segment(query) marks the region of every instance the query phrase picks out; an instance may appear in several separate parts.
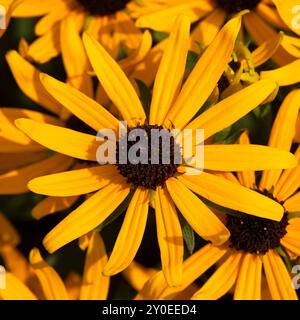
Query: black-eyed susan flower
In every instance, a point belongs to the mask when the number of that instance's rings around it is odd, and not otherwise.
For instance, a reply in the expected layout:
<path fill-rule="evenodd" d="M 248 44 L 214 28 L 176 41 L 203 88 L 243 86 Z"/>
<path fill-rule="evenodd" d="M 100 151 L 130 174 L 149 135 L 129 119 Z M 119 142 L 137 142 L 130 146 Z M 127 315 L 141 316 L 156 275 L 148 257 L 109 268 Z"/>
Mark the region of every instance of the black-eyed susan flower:
<path fill-rule="evenodd" d="M 98 1 L 92 0 L 46 0 L 40 1 L 22 0 L 19 6 L 13 13 L 13 17 L 41 17 L 35 28 L 35 32 L 38 37 L 27 49 L 26 55 L 32 59 L 40 63 L 44 63 L 57 56 L 60 52 L 64 52 L 68 44 L 74 49 L 72 41 L 75 27 L 77 35 L 84 29 L 90 33 L 103 44 L 107 51 L 115 57 L 116 57 L 123 46 L 129 52 L 139 46 L 141 39 L 141 31 L 136 27 L 127 7 L 133 0 L 102 0 Z M 74 27 L 70 22 L 71 20 L 74 24 Z M 149 0 L 150 3 L 155 1 Z"/>
<path fill-rule="evenodd" d="M 17 118 L 24 117 L 38 121 L 91 133 L 92 129 L 85 125 L 75 117 L 59 103 L 49 95 L 40 82 L 39 75 L 39 70 L 23 58 L 14 50 L 7 53 L 6 58 L 16 82 L 24 94 L 43 108 L 44 112 L 35 111 L 18 108 L 0 108 L 0 180 L 0 194 L 19 194 L 28 192 L 27 183 L 35 177 L 43 175 L 67 170 L 71 168 L 84 167 L 85 163 L 76 161 L 68 156 L 49 154 L 46 148 L 35 143 L 14 126 L 14 122 Z M 91 78 L 86 72 L 87 62 L 85 54 L 80 49 L 81 39 L 74 38 L 73 44 L 78 49 L 67 54 L 71 60 L 65 63 L 68 83 L 89 96 L 94 97 Z M 71 207 L 79 197 L 64 198 L 60 197 L 48 197 L 36 205 L 32 212 L 34 217 L 39 219 L 47 215 Z M 140 47 L 127 58 L 120 60 L 120 64 L 130 78 L 151 46 L 151 37 L 148 32 L 144 33 Z M 103 104 L 108 106 L 110 102 L 106 94 L 104 96 L 102 86 L 98 86 L 95 98 Z M 140 72 L 133 77 L 143 80 L 144 74 Z M 74 74 L 80 74 L 80 77 L 75 77 Z M 76 61 L 71 65 L 70 61 Z M 146 80 L 150 79 L 148 74 Z"/>
<path fill-rule="evenodd" d="M 208 45 L 214 38 L 228 17 L 246 10 L 250 11 L 243 16 L 243 25 L 249 34 L 252 41 L 259 45 L 274 37 L 279 29 L 287 32 L 294 31 L 293 36 L 285 35 L 281 44 L 274 54 L 272 58 L 276 63 L 282 66 L 295 60 L 300 57 L 299 44 L 299 39 L 297 36 L 297 30 L 289 28 L 291 24 L 287 21 L 289 16 L 285 15 L 286 8 L 292 9 L 293 7 L 289 1 L 255 0 L 202 0 L 196 1 L 192 0 L 170 1 L 163 1 L 153 10 L 149 13 L 137 10 L 136 16 L 140 16 L 137 21 L 137 26 L 143 28 L 149 28 L 160 31 L 169 31 L 176 16 L 179 12 L 183 12 L 189 16 L 193 22 L 197 22 L 191 36 L 191 45 L 194 50 L 198 49 L 198 42 L 204 45 Z"/>
<path fill-rule="evenodd" d="M 122 227 L 104 273 L 110 275 L 120 272 L 128 266 L 133 259 L 141 243 L 146 224 L 150 199 L 155 204 L 158 240 L 161 252 L 162 265 L 167 282 L 171 285 L 180 285 L 182 276 L 183 242 L 176 206 L 188 222 L 201 237 L 220 245 L 228 239 L 229 231 L 205 204 L 182 182 L 178 178 L 181 174 L 180 168 L 173 161 L 167 165 L 158 164 L 153 167 L 149 164 L 143 165 L 117 163 L 115 164 L 101 165 L 38 178 L 31 181 L 28 186 L 32 191 L 52 196 L 74 196 L 92 192 L 96 192 L 52 230 L 44 240 L 44 245 L 50 253 L 97 227 L 127 198 L 133 188 L 133 195 L 129 204 Z M 105 91 L 128 125 L 129 129 L 142 128 L 147 133 L 153 128 L 163 128 L 168 131 L 172 126 L 181 129 L 188 128 L 192 129 L 205 128 L 204 140 L 206 140 L 220 130 L 227 127 L 246 114 L 266 99 L 276 88 L 276 84 L 270 80 L 262 80 L 222 101 L 191 121 L 212 92 L 229 61 L 240 26 L 240 18 L 235 18 L 227 23 L 201 57 L 193 70 L 181 88 L 189 42 L 189 23 L 186 17 L 180 17 L 175 25 L 167 44 L 157 74 L 154 86 L 149 119 L 146 121 L 146 115 L 141 103 L 133 87 L 120 67 L 96 40 L 85 34 L 84 43 L 91 63 Z M 286 151 L 263 146 L 215 145 L 205 145 L 205 170 L 227 171 L 260 170 L 273 168 L 294 167 L 296 163 L 295 157 Z M 203 189 L 206 197 L 233 209 L 279 221 L 284 211 L 281 205 L 260 194 L 207 172 L 203 177 Z M 54 151 L 83 160 L 95 161 L 97 149 L 102 142 L 96 141 L 95 136 L 64 128 L 27 119 L 18 119 L 15 124 L 32 139 Z M 96 131 L 103 129 L 110 129 L 115 132 L 119 132 L 119 121 L 103 107 L 77 90 L 47 75 L 42 75 L 41 79 L 46 90 L 76 116 Z M 216 191 L 219 184 L 224 186 L 226 194 Z M 176 140 L 171 140 L 170 145 L 176 146 Z"/>
<path fill-rule="evenodd" d="M 103 268 L 107 261 L 105 246 L 98 232 L 92 232 L 85 236 L 82 248 L 86 249 L 86 255 L 84 269 L 82 277 L 70 274 L 65 283 L 58 274 L 42 257 L 38 249 L 35 248 L 30 251 L 30 265 L 22 256 L 16 257 L 16 251 L 13 256 L 11 252 L 5 251 L 0 253 L 8 263 L 6 275 L 6 289 L 0 288 L 0 298 L 4 300 L 34 300 L 38 299 L 45 300 L 66 300 L 70 299 L 89 300 L 105 300 L 108 294 L 110 278 L 102 275 Z M 18 268 L 10 268 L 11 264 L 16 265 L 16 262 L 22 262 Z M 20 267 L 27 277 L 20 275 Z"/>
<path fill-rule="evenodd" d="M 285 212 L 280 221 L 274 221 L 236 211 L 226 215 L 224 222 L 230 232 L 229 241 L 223 246 L 219 247 L 208 244 L 185 261 L 183 268 L 183 285 L 181 289 L 168 288 L 163 279 L 162 273 L 153 276 L 146 284 L 140 295 L 145 298 L 169 298 L 191 284 L 195 280 L 210 268 L 214 264 L 219 261 L 216 271 L 193 296 L 194 299 L 217 299 L 222 297 L 234 286 L 234 299 L 244 299 L 248 300 L 261 299 L 263 284 L 267 283 L 268 291 L 272 299 L 278 300 L 285 299 L 298 299 L 292 284 L 289 265 L 285 265 L 282 255 L 287 259 L 297 257 L 300 253 L 300 220 L 298 214 L 300 206 L 300 195 L 298 191 L 300 183 L 300 164 L 296 168 L 285 170 L 268 170 L 264 171 L 258 184 L 254 171 L 237 172 L 237 175 L 227 173 L 226 177 L 235 183 L 264 194 L 283 207 Z M 283 102 L 273 126 L 268 145 L 285 150 L 290 150 L 295 132 L 295 126 L 300 104 L 300 91 L 296 90 L 290 93 Z M 188 182 L 192 179 L 183 176 L 177 179 L 186 181 L 188 186 L 196 193 L 204 194 L 199 186 L 201 182 Z M 240 138 L 240 145 L 249 145 L 248 134 L 244 133 Z M 295 154 L 299 160 L 299 146 Z M 193 180 L 201 180 L 204 176 L 199 176 Z M 224 188 L 220 185 L 220 190 Z"/>

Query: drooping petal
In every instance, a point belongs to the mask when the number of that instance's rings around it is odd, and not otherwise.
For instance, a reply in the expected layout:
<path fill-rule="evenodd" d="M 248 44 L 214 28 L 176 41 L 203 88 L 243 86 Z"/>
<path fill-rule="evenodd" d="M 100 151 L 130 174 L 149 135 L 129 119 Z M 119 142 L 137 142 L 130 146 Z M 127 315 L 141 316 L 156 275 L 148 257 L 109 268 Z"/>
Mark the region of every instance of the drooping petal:
<path fill-rule="evenodd" d="M 119 273 L 129 266 L 129 264 L 133 261 L 141 243 L 144 233 L 147 220 L 149 203 L 149 193 L 147 189 L 137 188 L 127 210 L 124 221 L 122 225 L 109 260 L 104 269 L 104 275 L 113 275 Z"/>
<path fill-rule="evenodd" d="M 263 265 L 267 281 L 271 295 L 273 300 L 297 300 L 297 296 L 292 284 L 291 278 L 286 267 L 281 258 L 277 252 L 273 250 L 269 250 L 268 253 L 263 256 Z"/>
<path fill-rule="evenodd" d="M 261 289 L 262 267 L 262 261 L 260 256 L 255 254 L 247 253 L 243 255 L 237 279 L 234 295 L 234 300 L 261 300 Z"/>
<path fill-rule="evenodd" d="M 45 262 L 37 248 L 33 248 L 30 253 L 30 262 L 33 269 L 41 285 L 44 294 L 47 300 L 68 300 L 69 298 L 64 284 L 62 280 L 55 270 L 49 265 Z"/>
<path fill-rule="evenodd" d="M 46 236 L 43 242 L 48 251 L 52 253 L 66 244 L 78 238 L 94 229 L 106 219 L 122 202 L 126 198 L 130 191 L 130 187 L 124 184 L 124 180 L 116 179 L 107 186 L 99 191 L 88 199 L 80 206 L 70 214 L 51 231 Z"/>
<path fill-rule="evenodd" d="M 192 298 L 194 300 L 215 300 L 220 298 L 230 290 L 233 286 L 237 278 L 240 266 L 241 265 L 242 253 L 238 252 L 232 252 L 225 262 L 218 267 L 216 272 L 207 280 L 200 290 L 195 293 Z"/>
<path fill-rule="evenodd" d="M 180 286 L 182 281 L 182 268 L 184 248 L 183 243 L 183 237 L 181 227 L 175 206 L 166 188 L 157 187 L 155 201 L 155 206 L 156 222 L 158 241 L 160 249 L 162 268 L 164 275 L 169 286 Z"/>
<path fill-rule="evenodd" d="M 211 241 L 215 244 L 219 245 L 223 243 L 228 239 L 230 235 L 228 230 L 210 209 L 194 194 L 181 182 L 175 178 L 171 178 L 167 180 L 166 185 L 169 193 L 172 199 L 176 205 L 187 221 L 196 232 L 203 238 L 208 241 Z"/>
<path fill-rule="evenodd" d="M 280 221 L 284 212 L 283 206 L 253 190 L 249 189 L 223 178 L 203 171 L 200 175 L 182 175 L 177 178 L 181 182 L 194 192 L 207 199 L 217 204 L 234 210 L 243 212 L 260 217 Z"/>
<path fill-rule="evenodd" d="M 108 295 L 110 279 L 102 274 L 104 267 L 107 262 L 107 256 L 105 246 L 103 241 L 99 233 L 94 230 L 89 236 L 89 244 L 87 249 L 83 274 L 82 279 L 79 300 L 106 300 Z"/>

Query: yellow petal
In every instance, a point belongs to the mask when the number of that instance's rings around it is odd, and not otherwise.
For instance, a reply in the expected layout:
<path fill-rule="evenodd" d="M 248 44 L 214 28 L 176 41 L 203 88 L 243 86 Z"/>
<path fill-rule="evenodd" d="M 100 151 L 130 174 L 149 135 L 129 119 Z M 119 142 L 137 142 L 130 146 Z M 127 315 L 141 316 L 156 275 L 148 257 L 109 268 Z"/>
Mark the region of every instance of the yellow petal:
<path fill-rule="evenodd" d="M 142 241 L 147 221 L 148 211 L 148 206 L 149 193 L 147 189 L 137 188 L 131 200 L 126 213 L 124 221 L 122 225 L 109 260 L 104 269 L 104 275 L 113 275 L 119 273 L 129 266 L 129 265 L 133 260 L 137 252 Z"/>
<path fill-rule="evenodd" d="M 299 1 L 295 0 L 284 0 L 286 1 L 273 0 L 273 1 L 277 8 L 277 10 L 280 16 L 285 23 L 285 24 L 289 26 L 289 28 L 299 36 L 300 34 L 300 27 L 296 28 L 295 26 L 299 26 L 299 17 L 297 14 L 300 12 L 297 9 L 299 5 Z"/>
<path fill-rule="evenodd" d="M 242 185 L 248 188 L 252 189 L 256 186 L 256 182 L 255 173 L 253 170 L 248 170 L 250 171 L 245 171 L 237 172 L 237 175 L 239 180 Z M 244 144 L 249 145 L 250 143 L 249 137 L 247 131 L 244 131 L 239 138 L 239 144 Z"/>
<path fill-rule="evenodd" d="M 205 102 L 212 92 L 225 69 L 230 59 L 238 32 L 240 28 L 241 22 L 241 18 L 234 18 L 227 23 L 219 33 L 209 47 L 204 52 L 186 81 L 174 105 L 166 116 L 165 125 L 169 127 L 171 123 L 176 128 L 182 128 L 187 124 Z"/>
<path fill-rule="evenodd" d="M 112 181 L 109 185 L 99 191 L 88 199 L 80 206 L 70 214 L 51 231 L 46 236 L 43 242 L 47 250 L 52 253 L 66 244 L 78 238 L 94 229 L 100 224 L 119 206 L 129 193 L 130 189 L 128 186 L 124 185 L 123 180 L 117 179 Z"/>
<path fill-rule="evenodd" d="M 260 256 L 255 254 L 245 253 L 243 257 L 237 279 L 234 295 L 234 300 L 261 300 L 261 288 L 262 266 L 262 261 Z"/>
<path fill-rule="evenodd" d="M 104 128 L 112 129 L 117 131 L 118 126 L 118 122 L 116 118 L 109 112 L 103 107 L 87 96 L 76 89 L 45 74 L 41 74 L 41 80 L 44 86 L 49 93 L 58 101 L 63 105 L 71 112 L 85 123 L 97 131 Z"/>
<path fill-rule="evenodd" d="M 219 171 L 233 171 L 254 170 L 277 169 L 292 168 L 296 166 L 297 160 L 294 155 L 286 151 L 270 147 L 258 145 L 209 145 L 205 147 L 205 169 Z"/>
<path fill-rule="evenodd" d="M 291 278 L 286 267 L 281 258 L 275 250 L 269 250 L 268 253 L 263 256 L 263 264 L 266 277 L 270 292 L 273 300 L 298 300 L 296 293 L 293 287 L 292 288 L 292 283 Z"/>
<path fill-rule="evenodd" d="M 103 269 L 107 261 L 106 249 L 103 241 L 99 233 L 95 231 L 91 233 L 89 243 L 87 250 L 84 269 L 81 286 L 80 295 L 80 300 L 106 300 L 107 298 L 109 288 L 110 278 L 102 275 Z"/>
<path fill-rule="evenodd" d="M 169 286 L 180 286 L 182 281 L 182 268 L 184 248 L 183 243 L 183 237 L 181 227 L 175 206 L 168 192 L 165 188 L 159 187 L 156 189 L 155 203 L 156 225 L 161 258 L 162 268 L 164 275 Z"/>
<path fill-rule="evenodd" d="M 54 151 L 71 156 L 79 159 L 86 160 L 96 161 L 96 153 L 100 143 L 96 141 L 96 137 L 88 134 L 82 133 L 69 129 L 47 124 L 42 123 L 28 119 L 18 119 L 15 123 L 17 127 L 28 135 L 32 139 L 37 142 Z"/>
<path fill-rule="evenodd" d="M 162 271 L 157 273 L 147 282 L 142 290 L 141 289 L 140 295 L 142 298 L 150 300 L 155 299 L 169 299 L 186 288 L 205 272 L 220 259 L 226 253 L 227 249 L 221 246 L 214 246 L 211 244 L 206 244 L 203 248 L 199 250 L 183 262 L 183 274 L 182 285 L 179 287 L 169 287 L 165 279 Z"/>
<path fill-rule="evenodd" d="M 242 256 L 242 252 L 232 252 L 230 255 L 222 265 L 218 267 L 216 272 L 207 280 L 200 290 L 193 295 L 192 299 L 201 300 L 216 300 L 220 298 L 230 290 L 234 285 L 237 278 L 241 262 Z"/>
<path fill-rule="evenodd" d="M 72 15 L 70 15 L 62 21 L 60 31 L 61 45 L 62 57 L 65 69 L 67 73 L 68 79 L 68 83 L 88 96 L 93 96 L 93 86 L 91 77 L 88 75 L 87 71 L 90 67 L 78 29 L 76 25 L 76 21 Z"/>
<path fill-rule="evenodd" d="M 152 100 L 150 108 L 150 124 L 154 124 L 161 125 L 180 90 L 184 73 L 189 43 L 189 34 L 190 24 L 188 19 L 184 16 L 180 16 L 176 21 L 174 28 L 167 41 L 163 56 L 155 80 Z"/>
<path fill-rule="evenodd" d="M 183 175 L 177 178 L 180 181 L 194 192 L 207 199 L 219 205 L 238 211 L 264 218 L 280 221 L 284 212 L 283 206 L 267 197 L 262 195 L 259 193 L 228 180 L 206 172 L 203 172 L 199 175 Z"/>
<path fill-rule="evenodd" d="M 215 244 L 219 245 L 223 243 L 228 239 L 230 235 L 228 230 L 209 208 L 194 194 L 181 182 L 174 178 L 170 178 L 172 179 L 167 180 L 166 185 L 172 199 L 176 205 L 187 221 L 196 232 L 203 238 L 208 241 L 211 241 Z"/>
<path fill-rule="evenodd" d="M 262 71 L 260 75 L 261 79 L 271 79 L 277 82 L 279 86 L 287 86 L 295 84 L 299 82 L 300 80 L 300 59 L 297 60 L 283 67 L 276 69 L 268 71 Z"/>
<path fill-rule="evenodd" d="M 299 110 L 300 106 L 300 90 L 294 90 L 286 97 L 279 110 L 275 119 L 270 136 L 268 145 L 272 147 L 277 148 L 284 150 L 289 151 L 292 145 L 293 140 L 295 133 L 296 123 Z M 270 170 L 263 172 L 260 184 L 260 190 L 271 190 L 271 188 L 275 186 L 281 174 L 282 170 Z"/>
<path fill-rule="evenodd" d="M 40 16 L 46 14 L 52 10 L 57 5 L 61 4 L 62 0 L 54 0 L 52 1 L 46 0 L 42 2 L 38 0 L 21 0 L 21 3 L 14 12 L 13 16 L 16 17 L 27 17 Z"/>
<path fill-rule="evenodd" d="M 124 119 L 131 123 L 135 120 L 139 120 L 143 122 L 145 119 L 145 113 L 141 103 L 134 89 L 126 76 L 120 67 L 98 42 L 87 34 L 85 32 L 83 39 L 88 56 L 100 82 L 104 88 L 107 94 L 121 113 Z"/>
<path fill-rule="evenodd" d="M 38 299 L 36 297 L 25 284 L 24 284 L 16 277 L 12 274 L 8 272 L 6 272 L 6 289 L 0 289 L 0 298 L 4 300 L 34 300 Z"/>
<path fill-rule="evenodd" d="M 67 157 L 63 155 L 55 155 L 46 159 L 29 165 L 21 168 L 10 171 L 4 174 L 0 175 L 0 194 L 17 194 L 24 193 L 29 191 L 27 185 L 30 180 L 42 175 L 54 173 L 66 170 L 74 163 L 74 159 Z"/>
<path fill-rule="evenodd" d="M 216 9 L 210 14 L 197 24 L 193 30 L 191 36 L 191 50 L 198 52 L 199 48 L 198 43 L 204 46 L 208 46 L 214 39 L 223 25 L 225 21 L 226 15 L 225 11 L 220 9 Z"/>
<path fill-rule="evenodd" d="M 32 65 L 21 56 L 18 52 L 13 50 L 14 51 L 9 51 L 6 55 L 6 60 L 9 65 L 15 79 L 18 85 L 25 95 L 27 95 L 30 99 L 44 107 L 55 114 L 59 114 L 62 107 L 56 100 L 49 95 L 40 82 L 39 75 L 39 71 Z"/>
<path fill-rule="evenodd" d="M 73 197 L 48 197 L 39 202 L 32 210 L 32 215 L 35 219 L 39 220 L 44 217 L 48 215 L 70 208 L 78 199 L 77 195 Z"/>
<path fill-rule="evenodd" d="M 8 245 L 14 246 L 14 247 L 18 245 L 20 241 L 20 239 L 19 235 L 17 231 L 11 223 L 6 217 L 5 215 L 0 212 L 0 246 L 10 244 Z"/>
<path fill-rule="evenodd" d="M 44 261 L 38 249 L 35 248 L 30 251 L 30 262 L 33 269 L 41 285 L 44 294 L 47 300 L 65 300 L 69 299 L 66 290 L 65 286 L 62 280 L 55 270 Z"/>
<path fill-rule="evenodd" d="M 119 173 L 115 166 L 109 166 L 99 166 L 75 170 L 41 177 L 39 177 L 29 182 L 28 187 L 30 190 L 36 193 L 43 194 L 51 196 L 66 197 L 78 195 L 85 194 L 96 191 L 102 188 L 110 183 L 111 179 L 119 175 Z"/>
<path fill-rule="evenodd" d="M 271 80 L 262 80 L 246 88 L 241 90 L 208 109 L 208 110 L 187 125 L 186 129 L 204 129 L 204 136 L 205 140 L 221 130 L 226 128 L 241 118 L 255 108 L 267 98 L 276 88 L 275 82 Z"/>

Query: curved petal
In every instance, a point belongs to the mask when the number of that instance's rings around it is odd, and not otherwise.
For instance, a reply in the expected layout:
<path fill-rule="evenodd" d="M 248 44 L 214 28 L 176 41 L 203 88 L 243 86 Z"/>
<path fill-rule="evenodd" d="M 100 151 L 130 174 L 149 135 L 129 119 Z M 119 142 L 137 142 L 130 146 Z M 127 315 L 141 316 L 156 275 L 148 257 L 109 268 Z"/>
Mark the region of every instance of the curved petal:
<path fill-rule="evenodd" d="M 125 218 L 120 230 L 111 255 L 108 262 L 105 266 L 104 271 L 104 275 L 113 275 L 119 273 L 129 266 L 129 264 L 133 261 L 141 243 L 144 233 L 147 221 L 148 213 L 149 192 L 147 189 L 137 188 L 131 200 L 126 213 Z"/>
<path fill-rule="evenodd" d="M 30 262 L 33 269 L 41 285 L 44 294 L 47 300 L 69 300 L 65 286 L 62 280 L 55 270 L 45 262 L 37 248 L 33 248 L 30 253 Z"/>
<path fill-rule="evenodd" d="M 13 50 L 14 51 L 9 51 L 6 55 L 7 64 L 8 63 L 13 74 L 15 80 L 22 91 L 26 95 L 32 100 L 38 104 L 39 104 L 55 114 L 59 115 L 62 107 L 55 99 L 51 97 L 48 93 L 43 87 L 40 81 L 39 76 L 39 71 L 32 65 L 21 56 L 18 52 Z"/>
<path fill-rule="evenodd" d="M 105 246 L 103 241 L 99 233 L 94 230 L 89 237 L 89 244 L 87 250 L 82 280 L 79 300 L 106 300 L 108 295 L 110 279 L 102 274 L 104 266 L 107 262 L 107 256 Z"/>
<path fill-rule="evenodd" d="M 195 293 L 192 298 L 194 300 L 216 300 L 220 298 L 230 290 L 234 285 L 237 278 L 241 263 L 242 253 L 238 252 L 232 252 L 225 262 L 218 267 L 216 272 L 207 280 L 200 290 Z"/>
<path fill-rule="evenodd" d="M 155 274 L 144 286 L 144 287 L 138 295 L 144 299 L 171 299 L 179 292 L 180 292 L 186 288 L 205 272 L 213 265 L 224 256 L 227 251 L 227 248 L 218 246 L 214 246 L 211 244 L 207 244 L 183 262 L 183 272 L 182 285 L 179 287 L 169 287 L 165 280 L 164 276 L 162 271 Z"/>
<path fill-rule="evenodd" d="M 107 186 L 99 191 L 88 199 L 80 206 L 70 214 L 51 231 L 46 236 L 43 242 L 45 247 L 51 254 L 66 244 L 78 238 L 94 229 L 106 219 L 122 202 L 126 198 L 130 191 L 130 187 L 125 184 L 121 179 L 116 179 Z"/>

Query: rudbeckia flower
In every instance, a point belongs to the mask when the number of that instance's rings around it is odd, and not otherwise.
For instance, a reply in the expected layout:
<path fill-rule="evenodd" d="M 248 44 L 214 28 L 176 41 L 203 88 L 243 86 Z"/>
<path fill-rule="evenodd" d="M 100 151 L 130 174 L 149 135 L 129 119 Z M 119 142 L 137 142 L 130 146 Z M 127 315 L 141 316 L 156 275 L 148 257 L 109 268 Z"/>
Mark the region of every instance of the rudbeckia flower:
<path fill-rule="evenodd" d="M 124 164 L 120 162 L 36 178 L 29 183 L 29 188 L 37 193 L 53 196 L 74 196 L 96 192 L 52 230 L 44 239 L 44 245 L 51 253 L 97 227 L 111 215 L 118 206 L 132 194 L 122 227 L 107 265 L 104 270 L 105 275 L 113 275 L 125 269 L 133 259 L 142 240 L 147 220 L 149 201 L 154 202 L 158 240 L 161 252 L 162 267 L 168 283 L 173 286 L 180 285 L 182 278 L 183 238 L 176 207 L 180 210 L 185 219 L 200 236 L 219 245 L 225 242 L 229 236 L 229 231 L 214 214 L 179 178 L 188 168 L 184 166 L 177 166 L 173 160 L 168 164 Z M 241 21 L 240 17 L 230 20 L 203 54 L 181 88 L 189 44 L 189 20 L 182 16 L 177 20 L 167 44 L 158 70 L 154 86 L 149 118 L 147 120 L 145 111 L 132 85 L 117 63 L 98 42 L 87 34 L 84 35 L 84 44 L 91 63 L 105 91 L 128 125 L 129 129 L 144 129 L 150 139 L 149 133 L 154 128 L 169 130 L 173 127 L 177 129 L 205 128 L 204 140 L 227 127 L 245 115 L 269 97 L 277 87 L 273 80 L 262 80 L 220 102 L 199 116 L 194 118 L 200 108 L 211 94 L 229 61 L 240 26 Z M 214 171 L 231 171 L 256 170 L 288 168 L 296 166 L 296 158 L 286 151 L 264 146 L 214 145 L 204 145 L 205 160 L 204 169 Z M 213 174 L 207 172 L 200 175 L 202 190 L 206 197 L 234 209 L 275 220 L 281 220 L 284 211 L 281 205 L 256 192 L 235 184 Z M 101 143 L 91 135 L 49 124 L 42 123 L 29 119 L 18 119 L 15 124 L 33 140 L 56 152 L 87 161 L 96 161 L 97 151 Z M 114 132 L 119 132 L 119 121 L 102 106 L 75 89 L 45 74 L 40 78 L 47 91 L 77 117 L 95 130 L 110 129 Z M 173 136 L 169 143 L 175 149 L 177 144 Z M 216 192 L 221 184 L 227 193 Z M 119 148 L 119 140 L 114 147 Z"/>
<path fill-rule="evenodd" d="M 27 56 L 40 63 L 44 63 L 55 57 L 65 50 L 66 46 L 70 44 L 72 48 L 72 36 L 70 36 L 70 26 L 68 19 L 75 20 L 76 30 L 78 34 L 83 30 L 90 32 L 93 36 L 101 42 L 106 49 L 116 58 L 122 46 L 129 52 L 139 46 L 141 39 L 141 31 L 136 27 L 127 7 L 132 1 L 130 0 L 103 0 L 99 1 L 91 0 L 45 0 L 41 1 L 37 0 L 22 0 L 17 8 L 13 12 L 12 16 L 16 18 L 42 17 L 36 25 L 35 32 L 38 37 L 29 47 L 27 52 Z M 10 2 L 9 1 L 0 1 L 0 4 Z"/>
<path fill-rule="evenodd" d="M 227 178 L 237 185 L 246 187 L 260 194 L 264 194 L 283 207 L 285 213 L 279 222 L 235 211 L 226 215 L 224 222 L 230 232 L 230 237 L 227 243 L 220 247 L 208 244 L 191 256 L 184 262 L 182 288 L 169 288 L 161 272 L 152 277 L 145 285 L 140 297 L 155 299 L 171 298 L 175 294 L 187 287 L 217 262 L 220 262 L 215 272 L 194 295 L 193 299 L 217 299 L 223 296 L 234 286 L 234 299 L 253 300 L 262 298 L 262 282 L 266 281 L 271 298 L 277 300 L 288 300 L 297 299 L 297 295 L 292 285 L 289 266 L 284 263 L 284 259 L 295 258 L 300 255 L 300 220 L 299 216 L 300 202 L 300 195 L 298 191 L 300 184 L 300 167 L 299 162 L 296 168 L 285 170 L 265 170 L 258 184 L 253 170 L 236 173 L 237 175 L 226 173 Z M 290 150 L 295 132 L 296 121 L 300 105 L 300 90 L 295 90 L 288 94 L 279 111 L 273 126 L 269 141 L 269 146 L 276 147 L 282 150 Z M 196 181 L 191 182 L 189 177 L 177 178 L 183 181 L 195 192 L 201 194 L 203 192 Z M 249 139 L 245 132 L 240 138 L 240 145 L 249 145 Z M 300 147 L 294 153 L 299 160 Z M 220 190 L 225 190 L 220 184 Z M 193 180 L 199 180 L 198 176 Z"/>
<path fill-rule="evenodd" d="M 14 251 L 6 247 L 0 251 L 0 254 L 8 264 L 6 275 L 6 289 L 0 289 L 0 299 L 5 300 L 66 300 L 70 299 L 73 300 L 77 299 L 82 300 L 105 300 L 108 294 L 110 278 L 102 275 L 103 267 L 107 261 L 105 246 L 98 232 L 92 232 L 83 237 L 82 248 L 86 250 L 86 255 L 84 269 L 82 278 L 76 274 L 71 274 L 64 282 L 55 270 L 42 257 L 37 248 L 32 249 L 30 253 L 30 265 L 26 260 L 16 249 Z M 22 268 L 23 274 L 19 275 Z M 18 267 L 15 266 L 18 261 Z"/>
<path fill-rule="evenodd" d="M 35 143 L 14 126 L 14 122 L 17 118 L 24 117 L 51 124 L 91 133 L 92 129 L 85 125 L 48 94 L 40 82 L 38 70 L 14 50 L 7 53 L 6 58 L 16 82 L 24 94 L 42 108 L 43 112 L 27 110 L 20 108 L 0 108 L 0 180 L 0 194 L 19 194 L 28 192 L 27 183 L 35 177 L 47 174 L 63 171 L 72 168 L 83 167 L 87 164 L 63 155 L 52 155 L 42 146 Z M 73 64 L 67 61 L 66 66 L 68 83 L 90 96 L 94 97 L 91 78 L 86 71 L 87 63 L 83 49 L 79 51 L 81 40 L 73 38 L 77 50 L 68 53 L 70 61 L 77 61 Z M 140 47 L 130 56 L 120 61 L 120 65 L 129 77 L 143 80 L 144 74 L 140 73 L 133 75 L 151 46 L 151 35 L 145 31 Z M 35 218 L 39 219 L 47 215 L 71 207 L 79 197 L 47 197 L 34 207 L 32 213 Z M 99 84 L 95 97 L 96 100 L 108 106 L 111 102 Z M 80 77 L 74 77 L 75 74 L 80 74 Z M 82 59 L 76 60 L 79 56 Z M 146 79 L 150 79 L 148 74 Z"/>
<path fill-rule="evenodd" d="M 191 36 L 191 44 L 192 48 L 197 49 L 197 41 L 207 46 L 214 38 L 227 19 L 234 14 L 240 13 L 245 10 L 250 10 L 243 17 L 243 25 L 249 34 L 252 41 L 259 45 L 271 38 L 275 36 L 279 29 L 287 32 L 294 31 L 293 36 L 285 35 L 282 43 L 271 59 L 281 66 L 291 62 L 300 57 L 299 42 L 295 28 L 291 29 L 286 12 L 288 7 L 292 11 L 294 1 L 251 0 L 191 0 L 171 1 L 161 1 L 156 8 L 147 13 L 141 9 L 137 9 L 136 15 L 139 17 L 136 24 L 139 28 L 150 28 L 159 31 L 164 31 L 169 32 L 178 13 L 183 13 L 188 15 L 193 22 L 197 22 Z"/>

